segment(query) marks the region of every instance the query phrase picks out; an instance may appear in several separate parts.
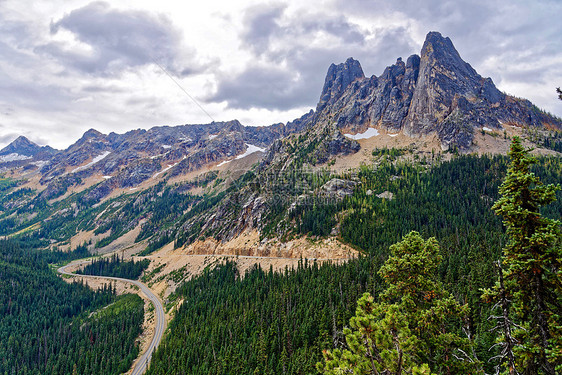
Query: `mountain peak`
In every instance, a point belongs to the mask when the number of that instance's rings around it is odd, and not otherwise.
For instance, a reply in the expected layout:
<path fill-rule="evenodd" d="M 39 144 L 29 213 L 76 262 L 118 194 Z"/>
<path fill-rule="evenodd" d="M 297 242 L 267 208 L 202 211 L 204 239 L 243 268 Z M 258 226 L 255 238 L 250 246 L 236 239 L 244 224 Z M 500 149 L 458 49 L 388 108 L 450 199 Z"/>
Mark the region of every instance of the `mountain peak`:
<path fill-rule="evenodd" d="M 91 128 L 92 129 L 87 130 L 82 136 L 75 144 L 77 145 L 81 145 L 81 144 L 94 142 L 103 141 L 106 137 L 104 134 L 95 129 Z M 74 146 L 69 146 L 72 147 Z"/>
<path fill-rule="evenodd" d="M 429 32 L 427 35 L 421 51 L 421 61 L 431 65 L 437 65 L 452 69 L 465 76 L 478 76 L 477 72 L 467 63 L 463 60 L 451 41 L 448 37 L 444 37 L 438 32 Z"/>
<path fill-rule="evenodd" d="M 31 141 L 27 138 L 24 136 L 20 136 L 14 140 L 11 144 L 12 144 L 15 146 L 28 146 L 26 147 L 33 146 L 38 146 L 37 144 Z"/>
<path fill-rule="evenodd" d="M 430 31 L 426 36 L 425 42 L 447 42 L 451 43 L 451 40 L 447 37 L 443 37 L 441 33 L 436 31 Z"/>
<path fill-rule="evenodd" d="M 82 138 L 86 139 L 98 137 L 104 134 L 102 134 L 102 133 L 92 128 L 91 128 L 83 134 Z"/>
<path fill-rule="evenodd" d="M 42 148 L 24 136 L 19 136 L 7 146 L 0 151 L 0 155 L 6 155 L 14 153 L 27 156 L 33 156 Z"/>
<path fill-rule="evenodd" d="M 331 64 L 328 70 L 321 96 L 316 110 L 319 111 L 323 108 L 330 102 L 337 100 L 350 84 L 357 79 L 361 79 L 365 77 L 361 66 L 359 62 L 351 57 L 349 57 L 345 62 L 337 65 Z"/>
<path fill-rule="evenodd" d="M 421 52 L 419 75 L 405 127 L 406 135 L 422 135 L 437 129 L 443 148 L 447 148 L 452 143 L 456 144 L 462 148 L 469 148 L 472 143 L 472 128 L 465 126 L 468 122 L 478 126 L 485 126 L 496 128 L 500 127 L 496 114 L 492 114 L 492 105 L 496 105 L 503 97 L 490 80 L 485 80 L 467 63 L 463 60 L 451 41 L 448 37 L 444 37 L 438 32 L 428 33 Z"/>
<path fill-rule="evenodd" d="M 458 56 L 458 53 L 455 48 L 450 38 L 448 37 L 443 37 L 441 33 L 433 31 L 427 34 L 424 44 L 422 48 L 422 55 L 425 48 L 426 49 L 430 46 L 439 51 L 443 50 L 448 51 L 454 51 Z"/>
<path fill-rule="evenodd" d="M 365 132 L 369 127 L 379 128 L 391 133 L 402 132 L 409 137 L 423 137 L 431 133 L 436 133 L 443 150 L 453 146 L 467 151 L 472 147 L 476 129 L 488 128 L 498 130 L 506 123 L 543 128 L 546 124 L 551 127 L 562 128 L 562 121 L 539 111 L 528 101 L 510 99 L 496 88 L 492 80 L 481 76 L 468 63 L 463 60 L 450 39 L 437 32 L 428 32 L 420 55 L 411 55 L 405 62 L 400 57 L 378 77 L 373 76 L 365 80 L 361 67 L 357 61 L 351 58 L 344 63 L 330 66 L 313 121 L 332 124 L 351 133 Z"/>

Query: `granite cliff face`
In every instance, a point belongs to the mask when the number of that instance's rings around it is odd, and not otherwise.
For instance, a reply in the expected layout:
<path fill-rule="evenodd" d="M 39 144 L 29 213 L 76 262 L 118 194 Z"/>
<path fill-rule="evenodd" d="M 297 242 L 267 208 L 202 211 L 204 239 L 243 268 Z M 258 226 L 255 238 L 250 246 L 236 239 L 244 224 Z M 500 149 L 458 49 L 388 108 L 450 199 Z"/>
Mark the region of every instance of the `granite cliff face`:
<path fill-rule="evenodd" d="M 362 69 L 360 63 L 352 58 L 349 58 L 346 62 L 338 65 L 333 64 L 329 67 L 325 82 L 316 111 L 319 112 L 326 107 L 334 104 L 351 83 L 357 79 L 362 79 L 365 77 Z"/>
<path fill-rule="evenodd" d="M 338 128 L 354 132 L 364 131 L 368 127 L 380 128 L 392 133 L 403 132 L 410 137 L 422 137 L 432 133 L 437 133 L 443 149 L 455 146 L 468 151 L 472 144 L 474 130 L 483 127 L 498 129 L 505 124 L 519 126 L 542 127 L 547 126 L 562 129 L 561 120 L 544 113 L 528 101 L 512 97 L 499 91 L 490 78 L 482 78 L 468 63 L 464 62 L 450 40 L 435 32 L 430 32 L 427 36 L 420 55 L 410 55 L 405 64 L 400 57 L 394 65 L 387 67 L 381 76 L 364 77 L 359 62 L 350 58 L 343 64 L 330 66 L 314 119 L 313 123 L 334 123 Z"/>

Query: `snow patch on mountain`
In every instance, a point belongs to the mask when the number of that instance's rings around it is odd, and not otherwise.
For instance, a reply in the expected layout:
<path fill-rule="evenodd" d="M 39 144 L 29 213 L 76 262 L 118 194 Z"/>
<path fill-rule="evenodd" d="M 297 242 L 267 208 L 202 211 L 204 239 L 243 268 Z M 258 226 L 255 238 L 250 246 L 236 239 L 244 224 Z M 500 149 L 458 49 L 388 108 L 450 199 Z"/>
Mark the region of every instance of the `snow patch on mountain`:
<path fill-rule="evenodd" d="M 93 158 L 93 160 L 89 163 L 83 166 L 78 167 L 72 170 L 70 173 L 75 173 L 82 170 L 86 169 L 92 166 L 102 160 L 110 154 L 112 153 L 109 151 L 107 151 L 102 154 Z"/>
<path fill-rule="evenodd" d="M 28 160 L 33 158 L 30 156 L 21 155 L 17 153 L 10 153 L 12 154 L 4 155 L 0 156 L 0 162 L 9 162 L 13 161 Z"/>
<path fill-rule="evenodd" d="M 365 132 L 356 134 L 355 135 L 349 134 L 345 134 L 343 135 L 351 139 L 358 140 L 363 139 L 367 139 L 376 136 L 380 135 L 379 134 L 378 130 L 374 128 L 368 128 Z"/>
<path fill-rule="evenodd" d="M 233 159 L 224 161 L 218 164 L 217 167 L 219 167 L 228 163 L 232 161 L 232 160 L 236 160 L 241 159 L 247 156 L 256 152 L 265 152 L 265 148 L 263 148 L 253 145 L 250 144 L 246 144 L 247 148 L 245 152 L 244 153 L 237 156 Z"/>
<path fill-rule="evenodd" d="M 172 168 L 178 164 L 180 163 L 178 162 L 173 164 L 168 164 L 167 167 L 153 175 L 152 178 L 155 179 L 160 175 L 164 173 Z"/>
<path fill-rule="evenodd" d="M 247 150 L 242 154 L 237 156 L 235 159 L 240 159 L 245 157 L 253 153 L 258 152 L 265 152 L 265 148 L 261 148 L 257 146 L 249 144 L 246 144 L 247 148 Z"/>

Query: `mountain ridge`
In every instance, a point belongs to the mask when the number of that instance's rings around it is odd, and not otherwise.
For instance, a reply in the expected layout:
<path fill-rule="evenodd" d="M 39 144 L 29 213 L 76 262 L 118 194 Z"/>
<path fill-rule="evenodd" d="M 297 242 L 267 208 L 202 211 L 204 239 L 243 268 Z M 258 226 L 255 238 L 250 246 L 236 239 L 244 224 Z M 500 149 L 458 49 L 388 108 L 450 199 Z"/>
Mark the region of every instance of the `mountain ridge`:
<path fill-rule="evenodd" d="M 394 65 L 388 66 L 380 76 L 363 77 L 356 72 L 362 71 L 360 64 L 350 57 L 344 64 L 330 66 L 315 117 L 314 122 L 335 123 L 338 128 L 358 132 L 372 127 L 395 133 L 401 131 L 412 138 L 423 137 L 433 133 L 438 135 L 443 151 L 455 146 L 468 152 L 472 149 L 474 129 L 485 127 L 499 130 L 504 124 L 541 128 L 546 125 L 562 131 L 562 120 L 543 112 L 527 100 L 515 98 L 499 91 L 490 78 L 483 78 L 467 63 L 463 60 L 450 39 L 437 32 L 429 32 L 421 51 L 421 56 L 413 55 L 408 58 L 406 64 L 399 57 Z M 327 96 L 326 89 L 334 85 L 339 88 L 330 94 L 330 106 L 324 105 Z M 343 79 L 348 71 L 355 72 L 354 79 Z M 347 83 L 347 87 L 341 88 L 339 82 Z"/>
<path fill-rule="evenodd" d="M 448 156 L 437 149 L 503 153 L 509 136 L 522 134 L 524 127 L 539 131 L 549 128 L 562 129 L 562 121 L 539 110 L 526 100 L 514 98 L 500 92 L 489 78 L 482 78 L 469 64 L 464 62 L 450 40 L 435 32 L 430 32 L 420 55 L 412 55 L 404 62 L 400 57 L 379 76 L 366 77 L 359 62 L 352 58 L 329 67 L 316 109 L 290 122 L 260 127 L 245 127 L 237 120 L 177 126 L 159 126 L 146 130 L 138 129 L 119 134 L 112 132 L 106 135 L 92 128 L 72 145 L 39 162 L 33 158 L 0 164 L 8 175 L 29 190 L 28 198 L 19 200 L 9 207 L 31 205 L 8 224 L 18 228 L 37 212 L 36 207 L 56 207 L 57 202 L 72 198 L 80 200 L 83 208 L 100 207 L 118 197 L 142 192 L 142 202 L 151 202 L 166 189 L 178 200 L 187 193 L 191 197 L 163 229 L 153 222 L 139 236 L 142 240 L 149 238 L 155 246 L 173 241 L 178 246 L 192 242 L 200 236 L 211 236 L 220 241 L 230 241 L 245 231 L 257 230 L 264 237 L 284 236 L 287 231 L 282 222 L 268 227 L 273 212 L 280 216 L 317 195 L 338 201 L 353 191 L 356 181 L 338 178 L 352 169 L 373 163 L 380 148 L 397 148 L 400 155 L 406 153 L 414 160 L 426 160 L 429 166 Z M 144 217 L 130 217 L 110 234 L 115 237 L 150 219 L 150 212 Z M 112 220 L 96 219 L 97 231 L 107 227 Z M 126 214 L 112 219 L 115 223 L 125 220 Z M 275 202 L 281 196 L 288 200 Z"/>

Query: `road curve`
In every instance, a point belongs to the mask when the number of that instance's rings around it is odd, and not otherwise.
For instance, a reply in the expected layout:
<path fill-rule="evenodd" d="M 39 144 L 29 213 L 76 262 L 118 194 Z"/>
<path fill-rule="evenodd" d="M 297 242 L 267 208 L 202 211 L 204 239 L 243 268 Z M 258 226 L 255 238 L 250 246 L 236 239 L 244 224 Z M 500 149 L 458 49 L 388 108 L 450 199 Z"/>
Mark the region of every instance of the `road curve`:
<path fill-rule="evenodd" d="M 165 316 L 163 306 L 158 297 L 144 284 L 135 280 L 113 277 L 86 275 L 79 275 L 66 271 L 66 268 L 72 265 L 76 265 L 78 262 L 74 262 L 58 268 L 58 272 L 64 275 L 77 276 L 91 278 L 103 279 L 121 281 L 133 284 L 139 287 L 141 290 L 154 305 L 156 313 L 156 325 L 153 338 L 148 348 L 137 362 L 135 367 L 133 370 L 132 375 L 139 375 L 144 373 L 154 351 L 161 341 L 165 327 Z"/>

